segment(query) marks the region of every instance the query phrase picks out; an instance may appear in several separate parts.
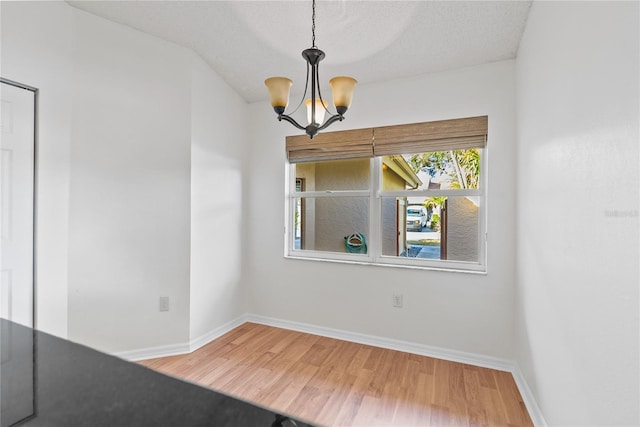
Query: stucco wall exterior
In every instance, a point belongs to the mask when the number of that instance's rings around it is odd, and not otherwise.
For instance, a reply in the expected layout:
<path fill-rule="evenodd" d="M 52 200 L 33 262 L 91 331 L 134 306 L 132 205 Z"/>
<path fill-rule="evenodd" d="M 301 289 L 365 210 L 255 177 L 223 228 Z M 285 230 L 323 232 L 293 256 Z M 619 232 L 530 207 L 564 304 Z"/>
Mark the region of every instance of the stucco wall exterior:
<path fill-rule="evenodd" d="M 362 233 L 369 240 L 369 197 L 348 198 L 330 197 L 328 198 L 308 198 L 303 200 L 303 240 L 302 249 L 335 252 L 345 252 L 344 237 L 354 233 Z M 310 163 L 296 164 L 296 179 L 304 179 L 305 191 L 346 190 L 367 190 L 370 185 L 370 159 L 355 159 Z M 383 253 L 387 255 L 397 255 L 397 242 L 401 242 L 399 246 L 399 252 L 404 251 L 405 241 L 404 210 L 407 204 L 401 202 L 397 211 L 395 198 L 389 198 L 382 201 L 382 214 L 384 219 L 382 227 L 382 241 Z M 383 189 L 388 190 L 405 190 L 405 180 L 386 167 L 383 171 Z"/>
<path fill-rule="evenodd" d="M 302 240 L 301 244 L 303 249 L 311 249 L 315 247 L 315 199 L 303 199 L 301 204 L 302 208 L 302 212 L 299 219 L 302 223 Z M 300 179 L 304 180 L 304 191 L 315 191 L 315 163 L 302 163 L 297 165 L 296 166 L 296 179 Z"/>
<path fill-rule="evenodd" d="M 304 198 L 303 241 L 302 249 L 335 252 L 345 252 L 344 237 L 352 233 L 361 232 L 368 238 L 369 222 L 369 197 L 355 198 L 331 198 Z M 305 191 L 346 190 L 365 190 L 369 188 L 370 159 L 355 159 L 310 163 L 301 163 L 296 165 L 296 178 L 305 179 Z"/>
<path fill-rule="evenodd" d="M 477 262 L 478 260 L 478 242 L 479 222 L 478 217 L 479 213 L 479 209 L 477 205 L 467 197 L 449 197 L 447 200 L 447 224 L 446 228 L 447 248 L 447 260 Z"/>
<path fill-rule="evenodd" d="M 406 205 L 407 207 L 406 198 L 400 198 L 398 199 L 394 198 L 383 198 L 381 207 L 382 211 L 382 255 L 397 256 L 401 253 L 406 250 Z M 387 191 L 400 190 L 404 190 L 407 182 L 394 172 L 387 168 L 383 168 L 383 190 Z"/>

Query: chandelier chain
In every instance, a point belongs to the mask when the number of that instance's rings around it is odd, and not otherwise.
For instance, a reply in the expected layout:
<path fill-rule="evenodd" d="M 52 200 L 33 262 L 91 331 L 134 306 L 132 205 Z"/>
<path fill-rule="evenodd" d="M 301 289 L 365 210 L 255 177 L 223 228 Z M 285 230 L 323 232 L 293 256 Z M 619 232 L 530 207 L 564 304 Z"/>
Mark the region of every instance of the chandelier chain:
<path fill-rule="evenodd" d="M 336 114 L 329 111 L 321 93 L 319 70 L 319 62 L 325 57 L 325 53 L 316 47 L 316 0 L 312 0 L 312 47 L 302 51 L 302 56 L 306 61 L 307 75 L 305 79 L 305 88 L 300 102 L 293 112 L 287 114 L 285 111 L 289 103 L 289 94 L 292 83 L 291 79 L 283 77 L 273 77 L 264 81 L 268 88 L 272 105 L 279 121 L 285 121 L 297 128 L 304 131 L 312 140 L 316 134 L 336 122 L 344 120 L 344 115 L 350 106 L 353 89 L 357 81 L 350 77 L 341 77 L 332 79 L 329 83 L 333 89 L 338 90 L 338 97 L 334 91 L 334 102 L 336 110 Z M 291 115 L 301 107 L 303 103 L 307 105 L 307 111 L 309 124 L 304 126 L 297 122 Z M 325 121 L 323 117 L 325 112 L 331 116 Z M 311 92 L 311 99 L 306 99 L 309 88 Z M 334 88 L 333 80 L 337 80 L 337 89 Z M 322 114 L 316 116 L 317 112 Z"/>
<path fill-rule="evenodd" d="M 316 4 L 315 0 L 313 0 L 312 3 L 312 47 L 316 49 L 316 44 L 315 40 L 316 38 L 315 33 L 316 23 L 315 25 L 316 13 Z"/>

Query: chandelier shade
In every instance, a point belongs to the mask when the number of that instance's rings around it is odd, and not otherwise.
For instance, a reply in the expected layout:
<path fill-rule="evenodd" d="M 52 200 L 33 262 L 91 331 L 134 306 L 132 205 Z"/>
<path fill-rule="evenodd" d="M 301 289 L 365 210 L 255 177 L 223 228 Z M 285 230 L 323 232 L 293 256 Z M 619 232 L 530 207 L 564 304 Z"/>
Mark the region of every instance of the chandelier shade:
<path fill-rule="evenodd" d="M 331 87 L 333 96 L 333 101 L 336 108 L 345 108 L 345 112 L 349 108 L 351 103 L 353 94 L 357 81 L 351 77 L 341 76 L 332 78 L 329 83 Z"/>
<path fill-rule="evenodd" d="M 312 99 L 306 99 L 305 103 L 307 110 L 307 120 L 308 124 L 314 123 L 318 124 L 324 121 L 325 112 L 327 107 L 327 102 L 319 99 L 315 99 L 315 108 L 312 108 Z M 314 109 L 315 111 L 315 116 L 314 113 Z"/>
<path fill-rule="evenodd" d="M 265 83 L 268 89 L 271 105 L 276 109 L 282 109 L 283 113 L 287 106 L 288 106 L 290 89 L 292 85 L 292 80 L 285 77 L 272 77 L 265 80 Z"/>
<path fill-rule="evenodd" d="M 268 89 L 271 104 L 280 121 L 285 120 L 297 128 L 305 131 L 311 139 L 319 132 L 335 122 L 344 120 L 344 115 L 350 106 L 357 81 L 351 77 L 341 76 L 332 78 L 329 83 L 331 88 L 336 115 L 327 110 L 328 103 L 322 99 L 318 74 L 320 61 L 325 57 L 325 53 L 315 46 L 315 0 L 312 0 L 312 47 L 301 52 L 307 64 L 307 76 L 304 93 L 300 102 L 293 112 L 284 114 L 289 102 L 289 93 L 293 82 L 285 77 L 270 77 L 264 81 Z M 307 108 L 307 126 L 300 125 L 292 116 L 304 102 Z M 324 122 L 325 112 L 331 116 Z M 310 89 L 310 99 L 305 99 Z"/>

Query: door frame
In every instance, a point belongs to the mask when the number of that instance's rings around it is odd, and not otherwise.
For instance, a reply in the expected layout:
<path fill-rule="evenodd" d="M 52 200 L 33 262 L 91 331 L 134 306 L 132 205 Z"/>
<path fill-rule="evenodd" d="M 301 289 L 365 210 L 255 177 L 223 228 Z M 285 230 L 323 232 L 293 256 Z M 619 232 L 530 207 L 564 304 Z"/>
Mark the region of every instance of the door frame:
<path fill-rule="evenodd" d="M 33 146 L 34 150 L 33 163 L 33 221 L 32 262 L 32 296 L 32 321 L 33 329 L 37 328 L 37 239 L 38 232 L 37 227 L 38 206 L 37 202 L 38 184 L 38 136 L 39 132 L 38 123 L 39 89 L 35 87 L 1 77 L 0 78 L 0 84 L 5 84 L 29 91 L 34 93 L 33 130 Z"/>

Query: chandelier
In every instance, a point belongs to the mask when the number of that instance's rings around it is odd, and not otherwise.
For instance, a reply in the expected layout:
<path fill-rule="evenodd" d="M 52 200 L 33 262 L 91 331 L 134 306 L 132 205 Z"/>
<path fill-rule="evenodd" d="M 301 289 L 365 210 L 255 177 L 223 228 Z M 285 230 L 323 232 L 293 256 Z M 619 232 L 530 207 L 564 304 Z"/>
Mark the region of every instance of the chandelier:
<path fill-rule="evenodd" d="M 322 98 L 319 79 L 319 62 L 325 57 L 325 53 L 316 47 L 315 36 L 316 1 L 312 0 L 312 47 L 302 51 L 302 56 L 307 63 L 307 74 L 304 93 L 300 102 L 292 113 L 284 114 L 289 102 L 289 94 L 293 81 L 287 77 L 272 77 L 264 80 L 269 92 L 271 104 L 278 117 L 279 121 L 285 120 L 297 128 L 305 131 L 308 136 L 312 139 L 319 131 L 323 130 L 335 122 L 344 120 L 344 115 L 350 106 L 354 89 L 357 81 L 350 77 L 342 76 L 332 78 L 329 83 L 331 87 L 336 114 L 331 113 L 327 108 L 327 102 Z M 307 109 L 308 126 L 302 126 L 290 116 L 300 108 L 304 101 Z M 312 98 L 305 100 L 310 85 Z M 325 112 L 331 115 L 323 124 Z"/>

